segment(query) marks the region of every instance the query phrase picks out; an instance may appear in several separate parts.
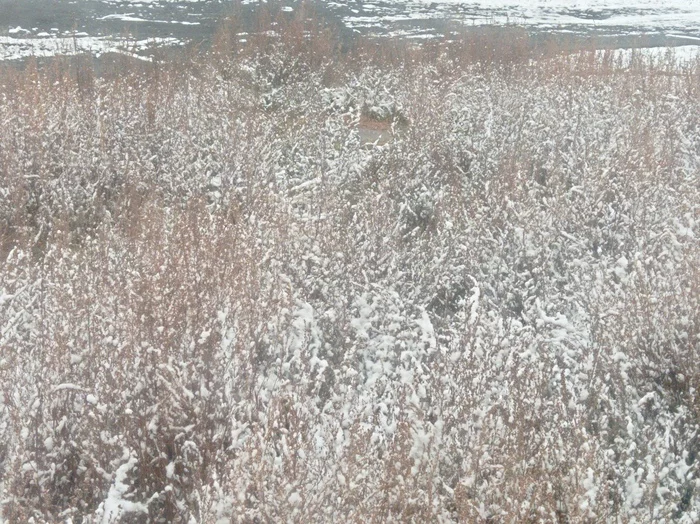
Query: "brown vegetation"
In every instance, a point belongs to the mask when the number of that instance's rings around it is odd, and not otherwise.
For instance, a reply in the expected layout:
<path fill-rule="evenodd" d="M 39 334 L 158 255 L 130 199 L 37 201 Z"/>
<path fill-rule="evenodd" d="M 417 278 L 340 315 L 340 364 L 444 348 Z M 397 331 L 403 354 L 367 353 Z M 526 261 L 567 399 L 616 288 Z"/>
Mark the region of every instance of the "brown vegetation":
<path fill-rule="evenodd" d="M 232 25 L 223 27 L 211 50 L 96 75 L 86 59 L 64 59 L 0 71 L 0 478 L 3 517 L 10 522 L 481 522 L 636 522 L 696 520 L 700 409 L 700 312 L 698 64 L 620 63 L 612 53 L 548 51 L 546 56 L 517 38 L 425 44 L 360 42 L 345 50 L 328 29 L 301 18 L 261 32 L 242 45 Z M 392 141 L 364 148 L 357 128 L 392 130 Z"/>

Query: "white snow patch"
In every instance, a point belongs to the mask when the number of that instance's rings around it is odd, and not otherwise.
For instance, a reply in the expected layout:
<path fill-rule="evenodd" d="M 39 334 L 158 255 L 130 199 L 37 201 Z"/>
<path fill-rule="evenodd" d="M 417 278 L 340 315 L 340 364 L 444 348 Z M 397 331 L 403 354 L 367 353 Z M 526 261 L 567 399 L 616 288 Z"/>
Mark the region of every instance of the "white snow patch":
<path fill-rule="evenodd" d="M 115 473 L 113 483 L 109 490 L 107 497 L 100 505 L 98 509 L 98 514 L 102 514 L 101 524 L 112 524 L 121 521 L 126 514 L 133 513 L 147 513 L 148 509 L 146 505 L 141 503 L 131 501 L 127 499 L 128 493 L 130 486 L 126 483 L 129 472 L 136 467 L 137 461 L 135 454 L 130 454 L 125 449 L 125 455 L 129 457 L 128 461 L 120 466 Z"/>

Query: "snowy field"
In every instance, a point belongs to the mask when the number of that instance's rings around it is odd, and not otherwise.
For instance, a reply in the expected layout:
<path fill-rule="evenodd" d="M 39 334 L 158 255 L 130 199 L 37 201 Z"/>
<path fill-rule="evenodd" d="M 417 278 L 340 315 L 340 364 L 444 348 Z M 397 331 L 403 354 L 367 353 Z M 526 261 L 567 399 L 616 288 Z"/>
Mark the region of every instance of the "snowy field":
<path fill-rule="evenodd" d="M 700 3 L 682 0 L 657 1 L 651 0 L 520 0 L 492 0 L 470 1 L 448 0 L 389 0 L 373 1 L 336 0 L 314 2 L 321 14 L 332 20 L 338 20 L 348 32 L 415 38 L 432 38 L 456 27 L 471 28 L 484 25 L 520 25 L 534 33 L 567 35 L 573 38 L 600 38 L 608 45 L 625 47 L 636 45 L 630 38 L 643 35 L 655 46 L 689 45 L 700 40 Z M 209 38 L 222 15 L 232 12 L 234 3 L 218 0 L 79 0 L 69 3 L 44 0 L 0 0 L 0 60 L 74 52 L 124 52 L 146 57 L 152 45 L 178 45 Z M 236 13 L 251 13 L 260 3 L 244 0 Z M 288 14 L 298 8 L 298 3 L 291 1 L 279 4 Z M 124 35 L 130 35 L 125 43 Z"/>

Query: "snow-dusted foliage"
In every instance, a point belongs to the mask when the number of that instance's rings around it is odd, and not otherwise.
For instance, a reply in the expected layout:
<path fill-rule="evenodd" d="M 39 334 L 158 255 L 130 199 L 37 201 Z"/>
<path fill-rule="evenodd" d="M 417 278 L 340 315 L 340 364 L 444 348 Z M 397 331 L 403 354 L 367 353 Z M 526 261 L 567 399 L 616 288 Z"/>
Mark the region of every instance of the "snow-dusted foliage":
<path fill-rule="evenodd" d="M 653 522 L 697 522 L 700 518 L 698 455 L 700 448 L 700 86 L 698 68 L 636 63 L 621 68 L 602 55 L 584 53 L 520 63 L 468 64 L 456 52 L 352 53 L 331 58 L 302 42 L 271 41 L 232 57 L 214 53 L 184 67 L 154 66 L 146 72 L 99 78 L 70 66 L 2 73 L 0 96 L 0 473 L 3 517 L 10 522 Z M 367 143 L 359 131 L 374 124 L 384 134 L 383 145 Z"/>

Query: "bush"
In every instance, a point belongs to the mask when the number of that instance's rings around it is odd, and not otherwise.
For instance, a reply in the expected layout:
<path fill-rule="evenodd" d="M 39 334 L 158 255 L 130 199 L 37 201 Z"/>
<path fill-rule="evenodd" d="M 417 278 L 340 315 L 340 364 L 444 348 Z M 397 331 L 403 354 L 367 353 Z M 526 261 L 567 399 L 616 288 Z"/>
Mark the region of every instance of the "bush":
<path fill-rule="evenodd" d="M 233 45 L 229 27 L 210 51 L 112 76 L 68 75 L 70 64 L 2 71 L 0 151 L 0 326 L 0 476 L 3 518 L 11 522 L 163 522 L 362 521 L 517 522 L 698 521 L 697 481 L 700 294 L 697 65 L 621 63 L 590 53 L 557 53 L 535 60 L 523 47 L 485 60 L 470 41 L 417 47 L 363 43 L 345 50 L 325 32 L 311 33 L 297 19 L 290 29 Z M 385 122 L 392 132 L 383 143 L 363 144 L 359 131 L 368 119 Z"/>

